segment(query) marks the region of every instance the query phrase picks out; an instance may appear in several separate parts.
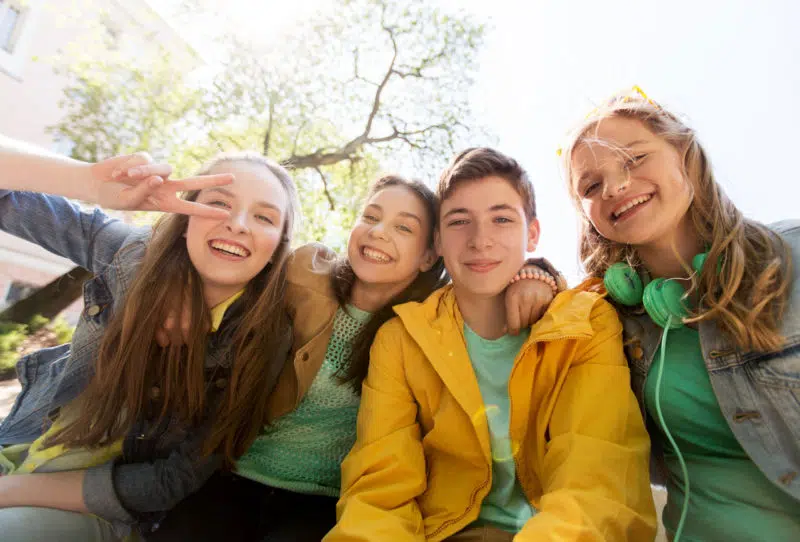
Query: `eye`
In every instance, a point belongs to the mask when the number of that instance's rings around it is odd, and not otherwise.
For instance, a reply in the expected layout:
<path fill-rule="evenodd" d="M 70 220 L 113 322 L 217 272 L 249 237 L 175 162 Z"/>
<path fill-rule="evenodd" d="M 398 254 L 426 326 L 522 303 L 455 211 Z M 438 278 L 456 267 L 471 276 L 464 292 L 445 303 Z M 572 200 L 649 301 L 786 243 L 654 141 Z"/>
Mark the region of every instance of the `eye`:
<path fill-rule="evenodd" d="M 494 221 L 498 223 L 504 224 L 513 222 L 513 220 L 507 217 L 496 217 Z"/>
<path fill-rule="evenodd" d="M 446 225 L 449 226 L 459 226 L 463 225 L 468 224 L 468 220 L 466 219 L 457 219 L 452 221 L 451 221 Z"/>
<path fill-rule="evenodd" d="M 274 221 L 269 217 L 265 215 L 256 215 L 255 218 L 259 221 L 268 223 L 272 225 L 274 225 Z"/>
<path fill-rule="evenodd" d="M 397 229 L 403 232 L 408 233 L 413 233 L 412 229 L 405 225 L 401 224 L 397 226 Z"/>
<path fill-rule="evenodd" d="M 588 186 L 584 188 L 583 195 L 584 198 L 589 196 L 600 186 L 600 182 L 593 182 L 588 185 Z"/>
<path fill-rule="evenodd" d="M 368 223 L 376 223 L 378 222 L 378 218 L 373 215 L 365 214 L 362 216 L 362 220 Z"/>
<path fill-rule="evenodd" d="M 216 206 L 230 209 L 231 207 L 227 202 L 220 200 L 212 200 L 206 203 L 206 205 L 212 206 Z"/>
<path fill-rule="evenodd" d="M 638 166 L 647 158 L 648 154 L 644 153 L 644 154 L 635 155 L 625 161 L 624 167 L 627 169 L 632 169 Z"/>

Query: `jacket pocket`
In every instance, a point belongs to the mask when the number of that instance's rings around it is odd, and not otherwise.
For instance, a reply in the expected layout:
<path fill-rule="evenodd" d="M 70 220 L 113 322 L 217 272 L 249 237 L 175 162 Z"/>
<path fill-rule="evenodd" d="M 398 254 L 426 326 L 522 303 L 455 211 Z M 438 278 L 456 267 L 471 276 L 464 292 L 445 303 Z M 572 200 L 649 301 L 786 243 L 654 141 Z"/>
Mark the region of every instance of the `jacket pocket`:
<path fill-rule="evenodd" d="M 764 355 L 754 358 L 746 365 L 746 369 L 750 376 L 757 385 L 756 396 L 758 401 L 768 401 L 774 409 L 785 421 L 786 425 L 793 435 L 796 441 L 800 441 L 800 344 L 795 344 L 780 352 Z"/>

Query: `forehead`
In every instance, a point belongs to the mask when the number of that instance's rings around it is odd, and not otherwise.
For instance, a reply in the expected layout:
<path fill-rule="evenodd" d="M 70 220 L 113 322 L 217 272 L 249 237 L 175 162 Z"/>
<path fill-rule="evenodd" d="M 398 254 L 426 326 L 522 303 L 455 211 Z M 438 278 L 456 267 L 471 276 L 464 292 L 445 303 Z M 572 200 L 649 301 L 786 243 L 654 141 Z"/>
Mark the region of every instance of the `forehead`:
<path fill-rule="evenodd" d="M 487 211 L 498 205 L 508 205 L 512 207 L 522 209 L 523 205 L 522 197 L 513 185 L 508 180 L 495 176 L 490 176 L 479 179 L 461 182 L 455 185 L 441 203 L 441 210 L 442 214 L 454 209 L 464 209 L 470 212 L 476 212 Z"/>
<path fill-rule="evenodd" d="M 573 165 L 577 157 L 584 157 L 604 151 L 617 152 L 622 149 L 626 149 L 632 142 L 641 141 L 651 141 L 656 137 L 641 121 L 634 119 L 617 117 L 603 119 L 584 130 L 573 149 L 572 157 Z"/>
<path fill-rule="evenodd" d="M 615 160 L 630 150 L 632 144 L 652 143 L 658 139 L 643 123 L 635 119 L 613 117 L 602 120 L 586 129 L 579 138 L 572 151 L 570 162 L 571 178 L 572 182 L 578 182 L 586 171 L 601 167 L 611 160 Z"/>
<path fill-rule="evenodd" d="M 425 206 L 420 197 L 410 188 L 403 186 L 396 185 L 394 186 L 388 186 L 381 189 L 369 198 L 367 205 L 373 204 L 380 206 L 385 212 L 411 212 L 418 215 L 426 215 Z"/>
<path fill-rule="evenodd" d="M 285 210 L 288 204 L 288 195 L 281 182 L 270 169 L 263 164 L 245 161 L 228 161 L 218 164 L 209 170 L 209 174 L 218 174 L 227 173 L 235 175 L 233 184 L 223 187 L 245 203 L 267 202 Z"/>

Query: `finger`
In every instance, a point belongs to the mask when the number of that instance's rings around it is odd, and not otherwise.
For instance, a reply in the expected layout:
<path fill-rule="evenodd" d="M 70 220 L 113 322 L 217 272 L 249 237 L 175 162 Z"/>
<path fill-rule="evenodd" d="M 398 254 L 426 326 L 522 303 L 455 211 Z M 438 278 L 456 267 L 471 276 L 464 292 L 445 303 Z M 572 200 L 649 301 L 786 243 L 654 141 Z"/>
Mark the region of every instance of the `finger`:
<path fill-rule="evenodd" d="M 185 200 L 176 198 L 168 203 L 164 203 L 160 206 L 160 210 L 168 212 L 218 220 L 224 220 L 230 218 L 230 212 L 226 210 L 195 202 Z"/>
<path fill-rule="evenodd" d="M 517 335 L 520 329 L 520 309 L 517 297 L 519 296 L 511 295 L 507 291 L 505 299 L 507 326 L 507 332 L 512 335 Z"/>
<path fill-rule="evenodd" d="M 160 347 L 165 348 L 169 346 L 169 338 L 166 332 L 163 328 L 156 329 L 156 342 Z"/>
<path fill-rule="evenodd" d="M 111 176 L 113 180 L 127 175 L 130 169 L 145 165 L 152 163 L 152 159 L 149 154 L 142 152 L 132 154 L 118 157 L 119 161 L 117 166 Z"/>
<path fill-rule="evenodd" d="M 183 344 L 188 344 L 189 342 L 191 320 L 192 314 L 191 315 L 192 308 L 188 296 L 184 296 L 184 300 L 181 311 L 181 325 L 180 327 Z"/>
<path fill-rule="evenodd" d="M 164 181 L 159 177 L 150 177 L 132 186 L 121 191 L 120 195 L 122 206 L 129 209 L 151 210 L 148 199 Z"/>
<path fill-rule="evenodd" d="M 178 180 L 169 180 L 167 184 L 176 191 L 188 191 L 227 185 L 231 184 L 234 179 L 234 175 L 230 174 L 215 174 L 211 175 L 204 175 Z"/>
<path fill-rule="evenodd" d="M 521 308 L 520 313 L 520 324 L 521 328 L 527 328 L 534 324 L 539 319 L 539 311 L 541 310 L 542 304 L 537 296 L 534 296 L 529 304 Z"/>
<path fill-rule="evenodd" d="M 126 175 L 132 179 L 138 179 L 155 176 L 163 178 L 169 177 L 173 171 L 171 165 L 164 163 L 158 163 L 156 164 L 150 164 L 136 165 L 135 167 L 131 167 L 126 171 Z"/>
<path fill-rule="evenodd" d="M 170 310 L 169 315 L 165 322 L 164 328 L 168 336 L 168 341 L 171 346 L 181 346 L 183 343 L 183 338 L 175 311 Z"/>

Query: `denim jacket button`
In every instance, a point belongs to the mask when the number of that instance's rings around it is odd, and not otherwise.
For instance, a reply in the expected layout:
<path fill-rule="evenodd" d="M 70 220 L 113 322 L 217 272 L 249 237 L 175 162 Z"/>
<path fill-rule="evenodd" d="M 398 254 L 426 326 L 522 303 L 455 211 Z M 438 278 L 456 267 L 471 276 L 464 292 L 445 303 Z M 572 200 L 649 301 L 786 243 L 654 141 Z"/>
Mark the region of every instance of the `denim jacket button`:
<path fill-rule="evenodd" d="M 87 308 L 87 315 L 93 317 L 100 313 L 101 309 L 99 305 L 91 305 L 91 306 Z"/>
<path fill-rule="evenodd" d="M 637 361 L 642 359 L 644 354 L 642 347 L 637 345 L 638 346 L 633 347 L 631 351 L 631 353 L 635 360 L 637 360 Z"/>

